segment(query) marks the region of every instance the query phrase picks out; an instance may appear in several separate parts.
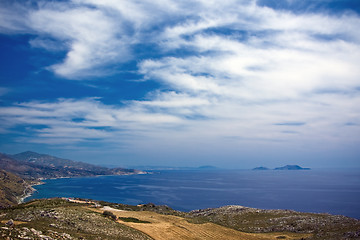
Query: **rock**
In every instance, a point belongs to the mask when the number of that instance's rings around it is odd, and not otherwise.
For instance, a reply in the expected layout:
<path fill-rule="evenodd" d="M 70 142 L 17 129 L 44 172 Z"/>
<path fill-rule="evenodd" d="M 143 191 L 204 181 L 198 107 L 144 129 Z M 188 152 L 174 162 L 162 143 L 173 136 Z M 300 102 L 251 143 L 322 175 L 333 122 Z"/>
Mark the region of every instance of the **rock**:
<path fill-rule="evenodd" d="M 14 226 L 14 222 L 11 218 L 5 225 L 9 227 L 10 227 Z"/>

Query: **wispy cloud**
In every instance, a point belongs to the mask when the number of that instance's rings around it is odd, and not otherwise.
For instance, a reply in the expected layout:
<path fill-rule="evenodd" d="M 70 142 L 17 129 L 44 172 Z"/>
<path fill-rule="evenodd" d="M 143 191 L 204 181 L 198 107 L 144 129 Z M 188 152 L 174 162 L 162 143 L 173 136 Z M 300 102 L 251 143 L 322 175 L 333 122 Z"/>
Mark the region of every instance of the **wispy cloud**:
<path fill-rule="evenodd" d="M 49 50 L 54 49 L 55 43 L 66 48 L 67 53 L 63 61 L 48 68 L 61 76 L 71 79 L 86 79 L 92 76 L 112 74 L 108 65 L 123 63 L 137 56 L 132 47 L 138 44 L 149 43 L 160 46 L 166 51 L 176 48 L 190 48 L 196 52 L 215 51 L 235 51 L 242 54 L 243 50 L 253 51 L 256 47 L 261 49 L 254 54 L 259 55 L 262 48 L 271 47 L 305 51 L 326 51 L 330 48 L 338 52 L 346 48 L 357 47 L 347 45 L 360 40 L 360 34 L 351 27 L 360 24 L 359 18 L 355 15 L 330 16 L 323 14 L 299 14 L 258 6 L 255 1 L 224 1 L 220 4 L 212 1 L 186 1 L 179 3 L 170 0 L 156 1 L 112 1 L 74 0 L 70 1 L 49 2 L 43 1 L 37 2 L 36 7 L 29 2 L 26 8 L 19 4 L 4 4 L 3 16 L 13 16 L 10 18 L 1 20 L 4 29 L 31 33 L 40 36 L 30 42 L 33 46 L 42 47 Z M 334 40 L 325 44 L 316 36 L 323 36 Z M 267 52 L 270 56 L 276 56 L 278 48 Z M 245 41 L 235 39 L 245 37 Z M 14 12 L 25 12 L 22 14 L 14 14 Z M 287 56 L 292 52 L 284 52 Z"/>
<path fill-rule="evenodd" d="M 10 89 L 2 87 L 0 87 L 0 96 L 4 95 L 10 91 Z"/>
<path fill-rule="evenodd" d="M 301 122 L 284 122 L 282 123 L 276 123 L 273 125 L 284 126 L 303 126 L 307 123 Z"/>

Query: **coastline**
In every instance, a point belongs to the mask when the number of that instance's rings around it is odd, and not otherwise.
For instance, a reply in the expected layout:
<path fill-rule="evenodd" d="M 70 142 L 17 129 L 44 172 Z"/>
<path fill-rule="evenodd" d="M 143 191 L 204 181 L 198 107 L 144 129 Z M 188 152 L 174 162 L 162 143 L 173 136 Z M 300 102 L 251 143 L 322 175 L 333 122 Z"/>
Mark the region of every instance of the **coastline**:
<path fill-rule="evenodd" d="M 160 174 L 152 174 L 147 177 L 137 174 L 133 177 L 128 178 L 129 174 L 115 175 L 105 175 L 53 178 L 55 182 L 46 180 L 41 183 L 34 184 L 32 186 L 46 183 L 46 186 L 34 187 L 37 191 L 25 191 L 19 202 L 27 202 L 36 198 L 67 197 L 75 197 L 87 199 L 93 199 L 132 205 L 147 203 L 152 203 L 160 205 L 167 205 L 177 210 L 185 211 L 230 205 L 241 205 L 263 209 L 291 209 L 302 212 L 325 213 L 348 216 L 353 218 L 360 219 L 359 212 L 358 195 L 354 195 L 350 188 L 345 191 L 348 196 L 352 196 L 345 206 L 341 200 L 329 205 L 323 204 L 321 196 L 341 198 L 345 194 L 336 194 L 339 187 L 335 186 L 325 191 L 317 191 L 324 188 L 322 184 L 313 184 L 314 180 L 320 179 L 335 182 L 340 179 L 335 176 L 341 176 L 342 181 L 346 182 L 348 178 L 341 170 L 340 174 L 331 174 L 331 179 L 327 171 L 318 172 L 304 171 L 278 174 L 274 172 L 268 172 L 264 174 L 258 174 L 250 170 L 240 171 L 199 172 L 189 171 L 165 171 Z M 241 181 L 251 179 L 251 183 L 245 190 L 239 183 L 234 183 L 234 179 Z M 296 199 L 307 198 L 310 197 L 311 205 L 303 201 L 296 201 Z M 286 188 L 290 185 L 300 184 L 301 188 Z M 267 194 L 267 199 L 259 198 L 265 190 Z M 202 191 L 212 198 L 202 198 Z M 195 197 L 200 200 L 195 202 L 188 200 Z M 276 201 L 270 200 L 280 195 L 281 197 Z M 277 176 L 276 181 L 271 180 L 273 175 Z M 316 198 L 310 196 L 316 192 Z M 286 197 L 291 193 L 292 199 Z M 104 177 L 101 181 L 96 177 Z M 267 181 L 266 186 L 260 184 Z M 354 176 L 350 173 L 349 177 Z M 222 186 L 230 186 L 225 188 Z"/>
<path fill-rule="evenodd" d="M 24 189 L 24 193 L 20 196 L 19 195 L 18 204 L 24 203 L 26 198 L 28 198 L 32 196 L 34 192 L 38 191 L 34 188 L 32 187 L 35 186 L 45 184 L 44 182 L 40 181 L 32 184 L 30 184 Z"/>
<path fill-rule="evenodd" d="M 30 197 L 37 191 L 33 186 L 42 185 L 46 183 L 41 180 L 45 180 L 64 179 L 72 178 L 87 177 L 91 177 L 110 176 L 123 176 L 136 175 L 140 175 L 153 174 L 150 172 L 142 171 L 138 171 L 140 172 L 134 173 L 117 174 L 109 175 L 99 175 L 79 176 L 65 177 L 45 178 L 39 178 L 36 182 L 29 184 L 28 185 L 24 190 L 23 194 L 19 196 L 18 197 L 18 204 L 24 203 L 26 199 Z"/>

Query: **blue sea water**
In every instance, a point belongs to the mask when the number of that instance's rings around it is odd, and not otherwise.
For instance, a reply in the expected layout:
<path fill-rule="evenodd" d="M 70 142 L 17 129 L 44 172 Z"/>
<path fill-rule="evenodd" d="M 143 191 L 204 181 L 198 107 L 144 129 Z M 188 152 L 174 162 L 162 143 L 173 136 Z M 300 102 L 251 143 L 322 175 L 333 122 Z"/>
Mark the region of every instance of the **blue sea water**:
<path fill-rule="evenodd" d="M 162 171 L 152 174 L 142 175 L 89 177 L 81 178 L 69 178 L 46 180 L 44 185 L 36 186 L 37 192 L 27 199 L 55 197 L 73 197 L 86 198 L 133 205 L 150 202 L 161 205 L 165 204 L 175 209 L 183 211 L 206 208 L 218 207 L 231 204 L 266 209 L 290 209 L 298 211 L 324 213 L 339 214 L 360 219 L 360 170 L 321 170 L 299 171 L 262 171 L 240 170 L 210 170 L 208 171 Z"/>

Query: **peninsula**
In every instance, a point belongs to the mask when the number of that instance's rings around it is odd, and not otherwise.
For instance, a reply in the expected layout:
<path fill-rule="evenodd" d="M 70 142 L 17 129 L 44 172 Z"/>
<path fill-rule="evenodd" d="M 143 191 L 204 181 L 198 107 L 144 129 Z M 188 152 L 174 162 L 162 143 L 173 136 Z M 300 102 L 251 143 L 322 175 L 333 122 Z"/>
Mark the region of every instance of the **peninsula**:
<path fill-rule="evenodd" d="M 31 185 L 41 184 L 41 180 L 53 178 L 78 177 L 96 176 L 103 175 L 119 175 L 142 174 L 146 172 L 133 169 L 119 168 L 113 168 L 111 169 L 86 163 L 60 158 L 45 154 L 41 154 L 29 151 L 13 155 L 0 153 L 0 208 L 5 207 L 14 206 L 30 195 L 34 190 Z"/>

